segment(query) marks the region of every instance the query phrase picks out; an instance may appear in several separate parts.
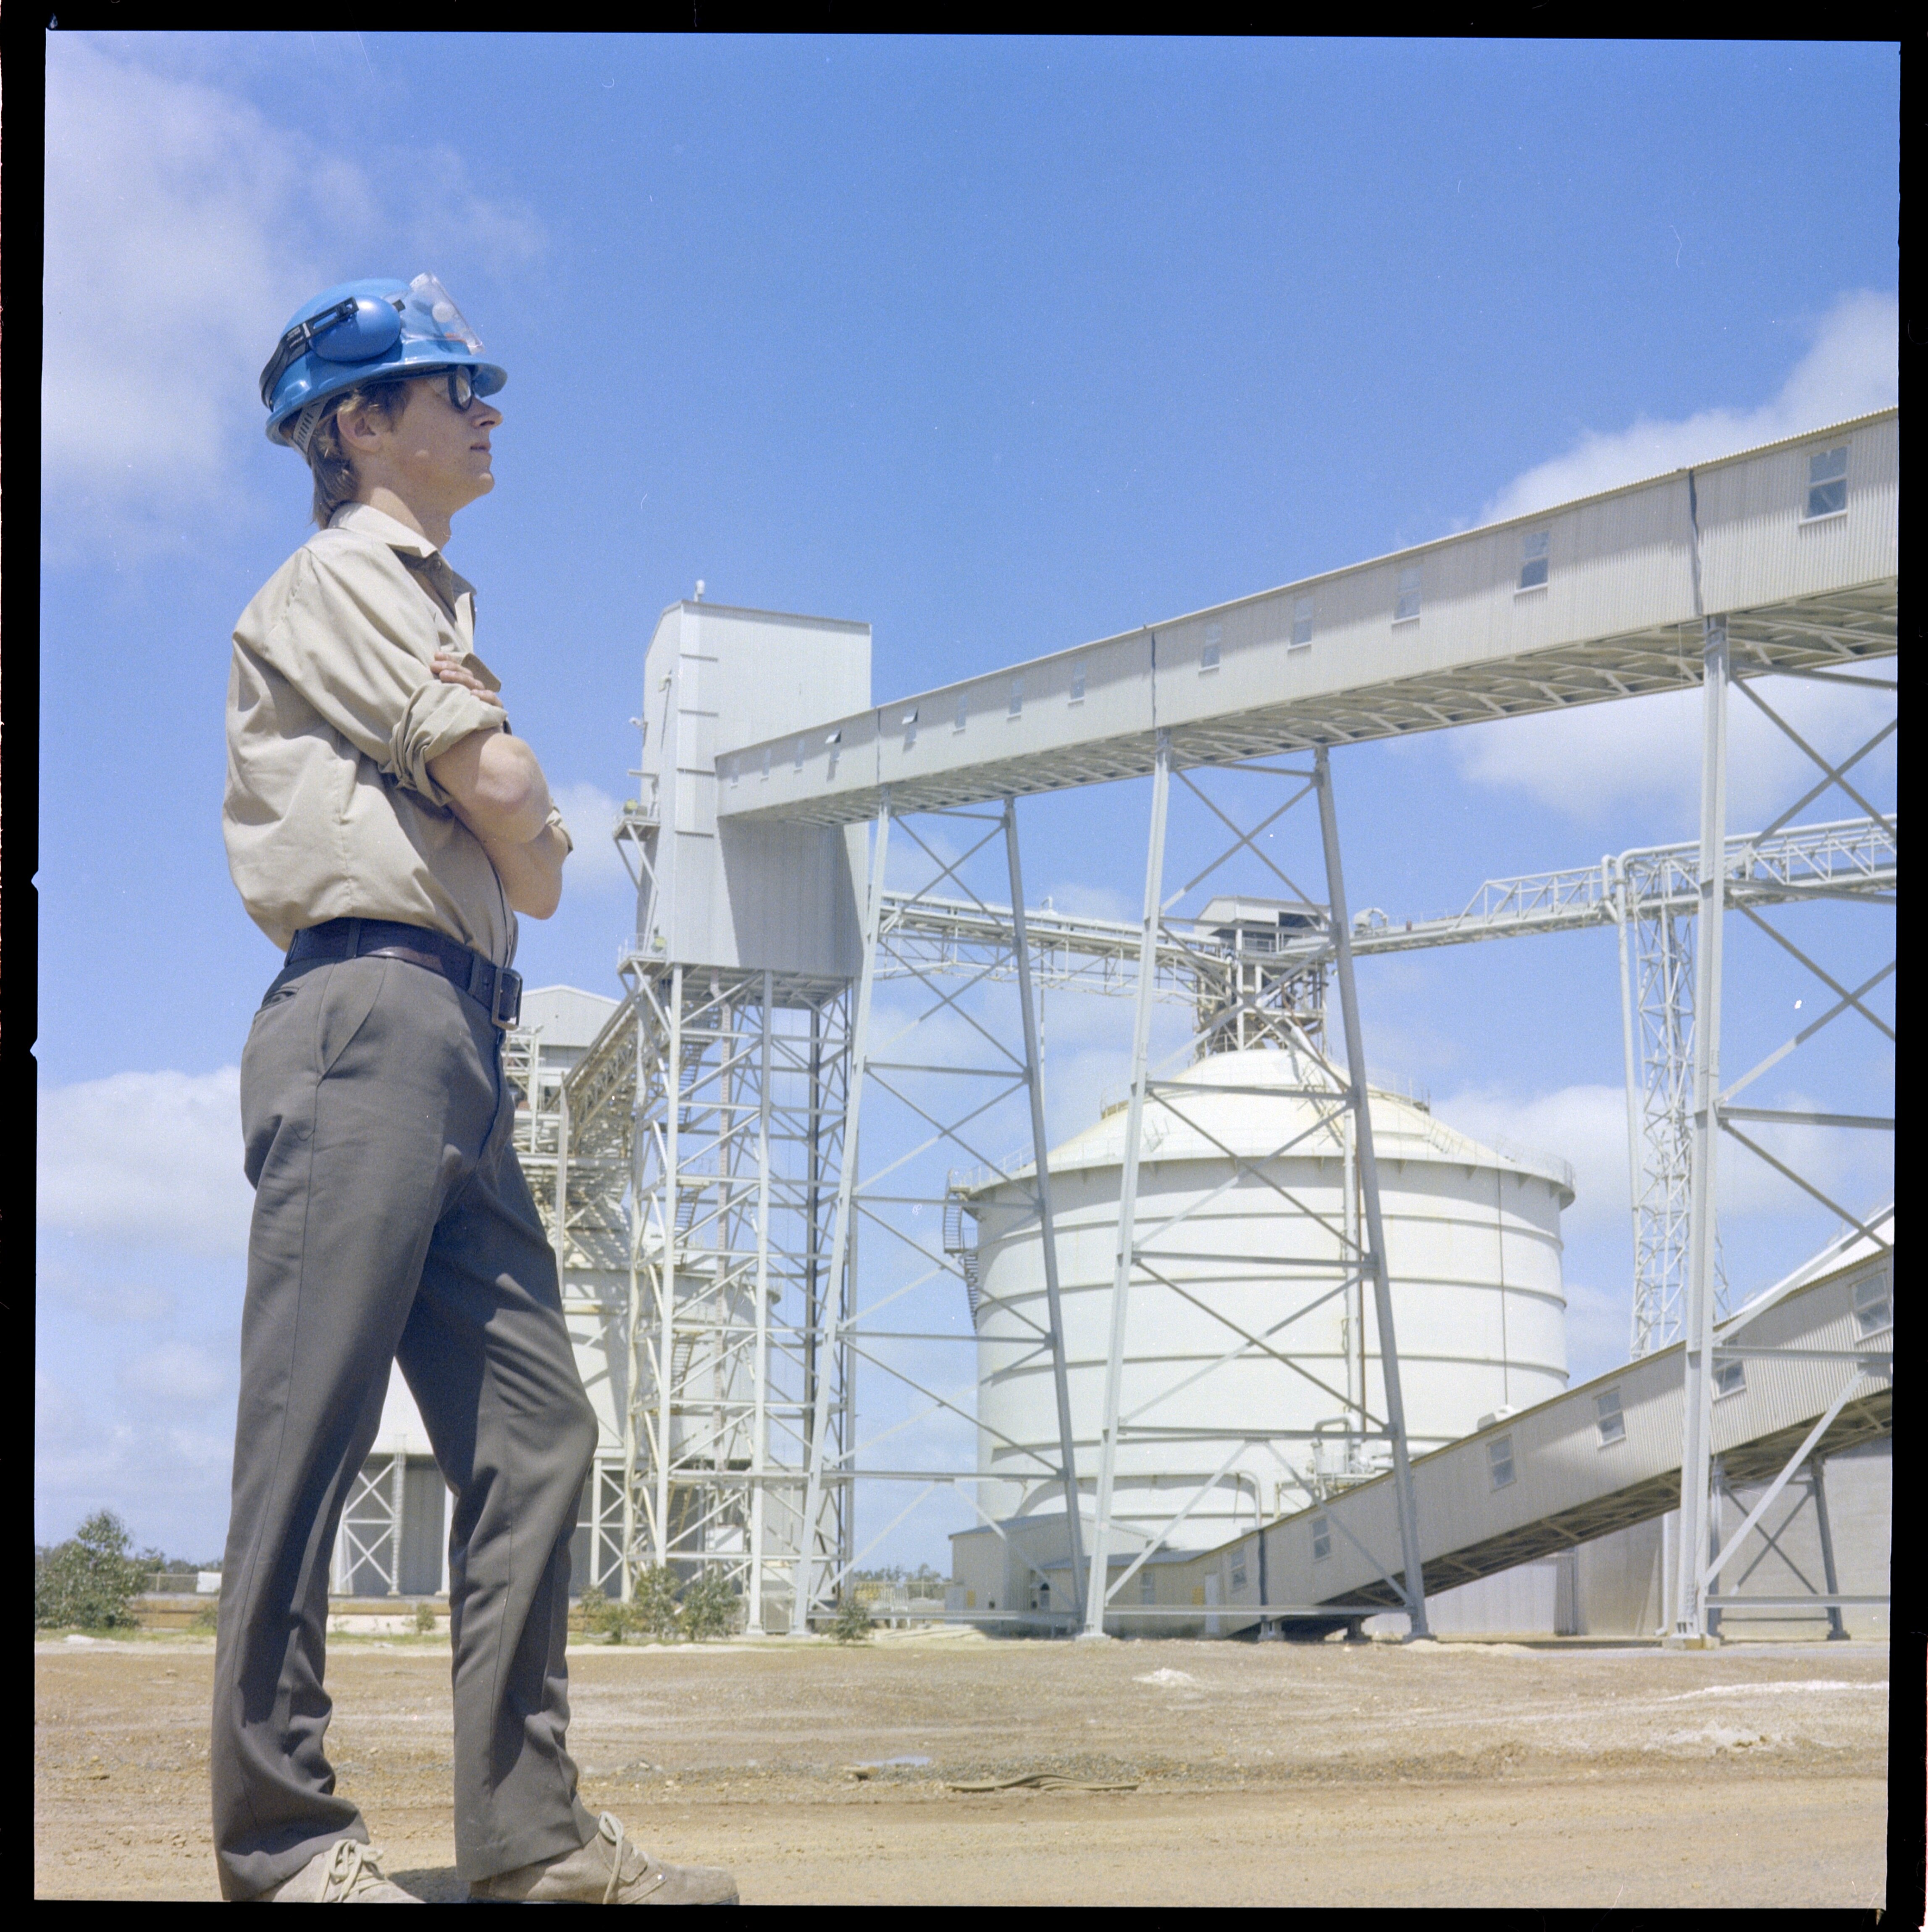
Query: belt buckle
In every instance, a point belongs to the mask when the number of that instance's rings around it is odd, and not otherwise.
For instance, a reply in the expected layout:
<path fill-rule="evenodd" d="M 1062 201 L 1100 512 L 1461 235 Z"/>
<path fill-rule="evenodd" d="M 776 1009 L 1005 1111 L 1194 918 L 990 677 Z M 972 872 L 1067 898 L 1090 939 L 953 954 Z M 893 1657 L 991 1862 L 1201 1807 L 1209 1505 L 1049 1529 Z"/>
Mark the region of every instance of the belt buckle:
<path fill-rule="evenodd" d="M 493 1024 L 505 1030 L 515 1025 L 519 1018 L 522 983 L 521 975 L 506 968 L 497 968 L 490 1016 Z"/>

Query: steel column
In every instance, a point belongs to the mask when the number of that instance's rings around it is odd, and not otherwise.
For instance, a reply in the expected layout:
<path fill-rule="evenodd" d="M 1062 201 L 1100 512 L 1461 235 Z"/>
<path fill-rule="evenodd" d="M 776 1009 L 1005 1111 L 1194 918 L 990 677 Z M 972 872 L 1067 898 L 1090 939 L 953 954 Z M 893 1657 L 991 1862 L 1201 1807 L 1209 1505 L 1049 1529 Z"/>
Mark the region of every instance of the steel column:
<path fill-rule="evenodd" d="M 1005 800 L 1004 816 L 1019 1000 L 1022 1014 L 1035 1175 L 1061 1451 L 1061 1478 L 1066 1508 L 1075 1617 L 1082 1615 L 1083 1603 L 1076 1593 L 1081 1586 L 1083 1555 L 1074 1440 L 1071 1410 L 1043 1091 L 1041 1055 L 1032 991 L 1019 844 L 1014 800 Z"/>
<path fill-rule="evenodd" d="M 1408 1450 L 1367 1080 L 1338 834 L 1327 748 L 1323 744 L 1315 749 L 1315 767 L 1334 951 L 1346 1045 L 1350 1095 L 1356 1127 L 1359 1172 L 1379 1338 L 1387 1419 L 1392 1438 L 1395 1483 L 1412 1638 L 1428 1635 L 1421 1546 Z"/>
<path fill-rule="evenodd" d="M 392 1516 L 389 1581 L 389 1594 L 401 1594 L 401 1562 L 405 1502 L 406 1456 L 399 1450 L 392 1455 L 391 1468 Z"/>
<path fill-rule="evenodd" d="M 1825 1591 L 1830 1598 L 1838 1595 L 1839 1590 L 1824 1484 L 1824 1464 L 1818 1454 L 1809 1456 L 1807 1468 L 1816 1517 Z M 1839 1604 L 1830 1603 L 1827 1611 L 1830 1625 L 1829 1641 L 1847 1640 L 1847 1634 Z"/>
<path fill-rule="evenodd" d="M 554 1190 L 554 1244 L 557 1264 L 559 1294 L 562 1290 L 566 1266 L 566 1210 L 569 1150 L 569 1113 L 566 1090 L 559 1081 L 557 1094 L 557 1167 Z M 534 1094 L 539 1075 L 539 1041 L 536 1050 L 537 1066 L 531 1070 L 531 1108 L 536 1105 Z"/>
<path fill-rule="evenodd" d="M 1639 1278 L 1642 1179 L 1641 1133 L 1642 1102 L 1639 1083 L 1636 1016 L 1631 956 L 1632 897 L 1625 865 L 1603 856 L 1602 869 L 1612 882 L 1608 897 L 1616 928 L 1621 1000 L 1629 1168 L 1629 1208 L 1632 1220 L 1635 1288 L 1630 1312 L 1629 1358 L 1637 1358 L 1642 1352 L 1642 1318 Z"/>
<path fill-rule="evenodd" d="M 658 1364 L 657 1473 L 656 1563 L 665 1567 L 668 1561 L 670 1534 L 670 1472 L 672 1454 L 674 1335 L 681 1187 L 680 1132 L 682 1112 L 684 969 L 680 964 L 674 969 L 665 1102 L 665 1186 L 662 1210 L 662 1258 L 659 1274 L 659 1354 Z"/>
<path fill-rule="evenodd" d="M 1704 701 L 1688 1280 L 1685 1327 L 1680 1568 L 1673 1624 L 1673 1641 L 1697 1645 L 1707 1640 L 1704 1574 L 1698 1554 L 1705 1545 L 1709 1519 L 1715 1277 L 1716 1193 L 1725 847 L 1727 704 L 1729 669 L 1727 627 L 1722 616 L 1705 620 L 1704 643 Z"/>
<path fill-rule="evenodd" d="M 1136 1202 L 1159 933 L 1162 920 L 1162 886 L 1170 767 L 1170 735 L 1161 729 L 1157 735 L 1135 1005 L 1130 1088 L 1125 1132 L 1116 1262 L 1092 1545 L 1085 1600 L 1084 1637 L 1103 1637 L 1112 1498 L 1115 1477 L 1129 1284 L 1134 1261 Z"/>
<path fill-rule="evenodd" d="M 648 1033 L 639 975 L 636 992 L 637 1018 L 632 1078 L 631 1190 L 632 1199 L 626 1333 L 626 1387 L 623 1391 L 623 1472 L 621 1516 L 621 1550 L 618 1585 L 620 1600 L 629 1601 L 632 1595 L 637 1528 L 635 1510 L 641 1362 L 643 1349 L 641 1284 L 641 1256 L 645 1222 L 643 1177 L 646 1130 L 644 1114 L 647 1090 L 645 1066 Z"/>
<path fill-rule="evenodd" d="M 770 1137 L 772 1072 L 773 974 L 767 968 L 762 975 L 759 1052 L 755 1292 L 757 1298 L 752 1479 L 749 1519 L 750 1564 L 747 1597 L 746 1630 L 762 1634 L 766 1492 L 768 1471 L 769 1291 L 768 1288 L 771 1175 Z"/>
<path fill-rule="evenodd" d="M 845 1259 L 851 1253 L 859 1122 L 881 922 L 891 811 L 887 787 L 875 823 L 863 940 L 863 955 L 848 1062 L 845 1125 L 830 1246 L 822 1293 L 821 1366 L 817 1380 L 791 1623 L 793 1634 L 806 1635 L 813 1590 L 817 1522 L 823 1495 L 832 1367 L 836 1361 Z"/>

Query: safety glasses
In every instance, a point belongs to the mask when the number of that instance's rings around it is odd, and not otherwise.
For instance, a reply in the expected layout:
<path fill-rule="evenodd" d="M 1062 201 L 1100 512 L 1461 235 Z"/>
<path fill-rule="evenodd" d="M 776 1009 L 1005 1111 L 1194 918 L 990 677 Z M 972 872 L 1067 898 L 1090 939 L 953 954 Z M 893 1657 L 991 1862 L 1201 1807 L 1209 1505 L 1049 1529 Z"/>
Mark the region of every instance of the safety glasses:
<path fill-rule="evenodd" d="M 445 372 L 443 379 L 448 399 L 452 406 L 459 413 L 467 413 L 476 398 L 473 370 L 468 368 L 458 367 Z"/>

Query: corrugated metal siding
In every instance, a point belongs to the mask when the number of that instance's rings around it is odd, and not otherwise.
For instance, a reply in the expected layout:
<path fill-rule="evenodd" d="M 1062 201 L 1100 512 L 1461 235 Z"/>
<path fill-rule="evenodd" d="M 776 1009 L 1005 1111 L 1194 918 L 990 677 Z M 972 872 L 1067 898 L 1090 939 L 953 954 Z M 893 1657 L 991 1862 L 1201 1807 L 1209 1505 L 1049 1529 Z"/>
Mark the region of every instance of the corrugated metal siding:
<path fill-rule="evenodd" d="M 1898 576 L 1898 415 L 1892 413 L 1845 431 L 1816 435 L 1696 472 L 1703 540 L 1703 594 L 1710 613 L 1733 610 Z M 1811 524 L 1804 520 L 1811 454 L 1845 444 L 1849 450 L 1846 514 Z"/>
<path fill-rule="evenodd" d="M 664 612 L 644 661 L 644 716 L 649 723 L 641 761 L 645 796 L 654 788 L 662 823 L 653 861 L 658 890 L 648 908 L 659 958 L 692 964 L 757 967 L 836 976 L 854 976 L 860 961 L 850 838 L 841 831 L 783 822 L 719 821 L 719 802 L 753 794 L 762 781 L 761 754 L 716 754 L 725 719 L 767 726 L 787 709 L 794 715 L 809 692 L 847 698 L 868 691 L 870 640 L 867 626 L 683 603 Z M 817 732 L 788 739 L 791 765 L 772 770 L 807 781 Z M 794 772 L 798 737 L 806 752 L 806 773 Z"/>
<path fill-rule="evenodd" d="M 1678 1471 L 1681 1462 L 1683 1349 L 1678 1345 L 1635 1362 L 1416 1462 L 1413 1470 L 1423 1550 L 1428 1563 Z M 1380 1581 L 1380 1571 L 1348 1540 L 1345 1530 L 1395 1575 L 1401 1565 L 1395 1496 L 1384 1478 L 1266 1529 L 1269 1600 L 1278 1604 L 1335 1600 Z M 1712 1445 L 1716 1454 L 1814 1422 L 1855 1372 L 1852 1362 L 1778 1360 L 1748 1358 L 1746 1390 L 1714 1402 Z M 1893 1270 L 1890 1256 L 1861 1262 L 1792 1293 L 1735 1330 L 1730 1324 L 1716 1336 L 1764 1347 L 1882 1351 L 1891 1347 L 1891 1333 L 1863 1337 L 1852 1310 L 1855 1284 Z M 1619 1393 L 1624 1438 L 1604 1446 L 1599 1438 L 1596 1397 L 1610 1388 Z M 1488 1447 L 1503 1436 L 1512 1439 L 1514 1480 L 1494 1490 Z M 1194 1558 L 1195 1580 L 1222 1571 L 1227 1552 L 1254 1540 L 1249 1536 Z M 1315 1561 L 1313 1532 L 1320 1514 L 1332 1520 L 1330 1556 Z M 1875 1368 L 1866 1375 L 1869 1388 L 1891 1384 L 1892 1371 Z"/>
<path fill-rule="evenodd" d="M 1518 664 L 1524 674 L 1504 700 L 1509 711 L 1566 702 L 1535 687 L 1534 655 L 1665 639 L 1695 620 L 1688 478 L 1681 472 L 1452 538 L 1008 668 L 823 725 L 845 731 L 844 757 L 807 768 L 802 782 L 787 770 L 725 804 L 725 814 L 837 808 L 884 783 L 948 785 L 947 796 L 987 797 L 1109 775 L 1095 749 L 1108 745 L 1118 770 L 1144 770 L 1153 725 L 1183 731 L 1304 707 L 1309 728 L 1350 694 L 1366 708 L 1347 720 L 1347 736 L 1385 735 L 1370 717 L 1370 694 L 1419 679 L 1464 676 L 1471 692 L 1497 668 Z M 1697 469 L 1704 610 L 1748 611 L 1890 580 L 1897 575 L 1898 411 Z M 1850 444 L 1849 512 L 1839 525 L 1803 525 L 1808 452 L 1839 440 Z M 1536 529 L 1549 532 L 1548 580 L 1545 590 L 1518 591 L 1522 537 Z M 1417 568 L 1422 587 L 1417 620 L 1394 621 L 1401 572 Z M 1305 598 L 1314 607 L 1311 648 L 1291 646 L 1294 609 Z M 1678 681 L 1698 682 L 1698 655 L 1682 643 Z M 1070 703 L 1071 680 L 1080 661 L 1086 670 L 1086 703 Z M 917 745 L 903 748 L 902 713 L 919 711 Z M 1008 716 L 1012 680 L 1026 687 L 1022 717 Z M 968 730 L 952 729 L 959 692 L 968 694 Z M 1218 668 L 1205 668 L 1206 650 L 1216 645 Z"/>
<path fill-rule="evenodd" d="M 592 1042 L 619 1003 L 615 999 L 564 985 L 527 988 L 522 996 L 521 1025 L 526 1030 L 540 1030 L 543 1049 L 587 1047 Z"/>

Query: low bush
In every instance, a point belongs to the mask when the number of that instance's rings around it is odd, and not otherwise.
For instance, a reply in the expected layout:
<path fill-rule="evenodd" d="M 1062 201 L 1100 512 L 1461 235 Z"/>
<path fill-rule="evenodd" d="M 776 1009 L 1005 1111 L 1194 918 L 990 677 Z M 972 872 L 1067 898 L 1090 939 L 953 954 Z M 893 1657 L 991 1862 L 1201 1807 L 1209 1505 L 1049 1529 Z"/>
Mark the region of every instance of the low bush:
<path fill-rule="evenodd" d="M 131 1600 L 143 1590 L 155 1567 L 155 1552 L 130 1553 L 131 1539 L 123 1522 L 112 1510 L 96 1511 L 80 1526 L 74 1538 L 50 1550 L 35 1549 L 35 1622 L 36 1628 L 77 1627 L 90 1630 L 137 1628 Z"/>
<path fill-rule="evenodd" d="M 685 1591 L 679 1622 L 683 1636 L 692 1641 L 730 1635 L 735 1629 L 740 1600 L 721 1571 L 706 1569 Z"/>
<path fill-rule="evenodd" d="M 853 1589 L 846 1589 L 840 1596 L 837 1615 L 830 1627 L 830 1635 L 840 1644 L 869 1641 L 872 1628 L 872 1618 Z"/>
<path fill-rule="evenodd" d="M 679 1610 L 674 1598 L 674 1579 L 665 1567 L 652 1565 L 635 1572 L 629 1600 L 610 1598 L 594 1586 L 585 1589 L 580 1600 L 584 1624 L 590 1630 L 603 1634 L 609 1642 L 620 1645 L 632 1635 L 639 1634 L 656 1641 L 672 1641 L 679 1633 Z"/>

